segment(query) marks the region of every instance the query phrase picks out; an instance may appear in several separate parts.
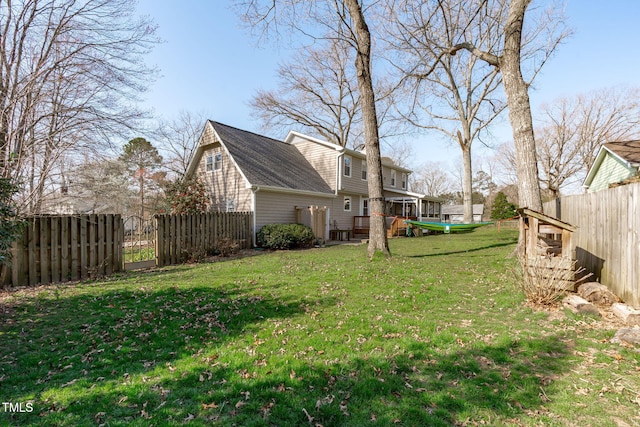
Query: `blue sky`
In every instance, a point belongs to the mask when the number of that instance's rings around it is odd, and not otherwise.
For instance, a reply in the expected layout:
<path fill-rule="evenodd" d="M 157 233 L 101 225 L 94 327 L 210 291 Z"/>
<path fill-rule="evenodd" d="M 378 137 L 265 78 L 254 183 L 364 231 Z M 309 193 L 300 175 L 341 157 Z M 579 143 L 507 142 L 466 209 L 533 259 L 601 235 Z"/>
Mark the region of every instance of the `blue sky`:
<path fill-rule="evenodd" d="M 158 35 L 166 42 L 156 48 L 147 60 L 160 68 L 161 76 L 152 86 L 146 97 L 146 106 L 151 108 L 159 115 L 169 118 L 177 115 L 180 109 L 204 113 L 211 119 L 247 130 L 260 132 L 259 125 L 252 117 L 248 103 L 256 90 L 276 88 L 275 74 L 279 63 L 287 60 L 291 52 L 282 47 L 277 49 L 272 46 L 259 47 L 231 10 L 228 2 L 221 0 L 140 0 L 138 8 L 140 14 L 150 15 L 159 26 Z M 640 26 L 636 23 L 640 15 L 640 0 L 566 0 L 566 14 L 575 34 L 564 43 L 543 70 L 530 93 L 534 113 L 543 102 L 551 102 L 559 96 L 568 96 L 617 85 L 640 86 Z M 439 137 L 419 136 L 413 142 L 416 156 L 414 165 L 429 161 L 447 162 L 459 158 L 459 147 L 443 142 Z M 497 143 L 509 139 L 510 129 L 506 122 L 493 132 Z M 544 5 L 546 1 L 534 0 L 534 5 Z M 428 143 L 430 150 L 423 150 Z M 485 151 L 481 155 L 491 154 Z"/>

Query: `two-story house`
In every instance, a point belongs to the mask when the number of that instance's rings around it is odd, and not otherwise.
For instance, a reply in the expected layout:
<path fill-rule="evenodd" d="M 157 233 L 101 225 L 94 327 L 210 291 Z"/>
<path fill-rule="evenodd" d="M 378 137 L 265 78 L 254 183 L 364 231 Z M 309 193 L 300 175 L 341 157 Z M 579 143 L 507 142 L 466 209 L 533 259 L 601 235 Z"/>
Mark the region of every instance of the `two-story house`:
<path fill-rule="evenodd" d="M 250 211 L 254 213 L 254 233 L 264 225 L 272 223 L 293 223 L 297 221 L 299 210 L 312 206 L 321 207 L 325 213 L 324 236 L 318 236 L 328 240 L 331 229 L 352 230 L 358 218 L 367 218 L 371 214 L 368 203 L 367 186 L 368 173 L 365 153 L 349 149 L 315 138 L 291 131 L 284 142 L 212 121 L 207 121 L 196 151 L 187 171 L 187 176 L 197 175 L 205 184 L 209 195 L 212 210 L 229 211 Z M 440 203 L 438 199 L 410 192 L 408 188 L 408 180 L 411 170 L 395 165 L 390 159 L 383 159 L 383 175 L 384 195 L 387 202 L 385 215 L 436 219 L 440 219 Z"/>

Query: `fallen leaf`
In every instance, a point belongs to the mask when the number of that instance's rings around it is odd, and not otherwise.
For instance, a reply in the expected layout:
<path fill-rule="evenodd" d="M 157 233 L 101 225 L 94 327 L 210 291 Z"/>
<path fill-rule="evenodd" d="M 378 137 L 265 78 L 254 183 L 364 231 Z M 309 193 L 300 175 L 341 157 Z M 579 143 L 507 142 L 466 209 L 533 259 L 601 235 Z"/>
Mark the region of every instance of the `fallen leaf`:
<path fill-rule="evenodd" d="M 314 417 L 310 416 L 306 409 L 304 407 L 302 410 L 307 417 L 309 423 L 312 423 L 314 419 Z"/>
<path fill-rule="evenodd" d="M 203 403 L 202 405 L 203 409 L 214 409 L 218 408 L 218 406 L 215 402 L 211 402 L 213 403 L 207 404 Z"/>

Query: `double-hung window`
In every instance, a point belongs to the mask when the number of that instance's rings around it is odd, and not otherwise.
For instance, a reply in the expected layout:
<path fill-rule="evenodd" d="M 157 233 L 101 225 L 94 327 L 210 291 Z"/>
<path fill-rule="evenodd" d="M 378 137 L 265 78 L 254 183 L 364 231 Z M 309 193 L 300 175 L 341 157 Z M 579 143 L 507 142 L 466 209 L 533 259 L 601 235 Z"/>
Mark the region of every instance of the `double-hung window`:
<path fill-rule="evenodd" d="M 343 175 L 346 177 L 351 177 L 352 171 L 351 173 L 352 167 L 352 157 L 347 155 L 345 155 L 343 161 Z"/>
<path fill-rule="evenodd" d="M 214 159 L 213 170 L 215 170 L 217 171 L 222 169 L 222 154 L 220 153 L 216 153 Z"/>
<path fill-rule="evenodd" d="M 365 181 L 367 180 L 367 164 L 366 159 L 361 161 L 361 179 Z"/>

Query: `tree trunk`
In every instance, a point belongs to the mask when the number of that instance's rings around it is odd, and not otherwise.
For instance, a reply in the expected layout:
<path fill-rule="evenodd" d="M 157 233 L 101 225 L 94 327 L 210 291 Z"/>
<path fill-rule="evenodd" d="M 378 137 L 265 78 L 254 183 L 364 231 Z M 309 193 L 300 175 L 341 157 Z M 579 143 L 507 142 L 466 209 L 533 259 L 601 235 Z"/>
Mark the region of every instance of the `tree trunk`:
<path fill-rule="evenodd" d="M 472 197 L 473 193 L 472 176 L 471 141 L 463 136 L 459 131 L 458 134 L 458 141 L 462 151 L 463 167 L 463 222 L 468 223 L 474 222 L 473 213 L 473 201 Z"/>
<path fill-rule="evenodd" d="M 368 173 L 368 190 L 370 201 L 370 231 L 368 249 L 368 255 L 371 259 L 377 251 L 381 251 L 386 256 L 390 255 L 386 233 L 385 202 L 383 191 L 383 184 L 377 116 L 371 71 L 371 39 L 369 30 L 364 18 L 363 12 L 358 0 L 345 0 L 353 23 L 357 48 L 355 63 L 357 72 L 363 121 Z"/>
<path fill-rule="evenodd" d="M 503 75 L 503 82 L 509 110 L 509 118 L 513 131 L 517 168 L 519 199 L 519 207 L 526 207 L 538 211 L 542 211 L 542 203 L 539 184 L 535 142 L 528 89 L 521 72 L 521 44 L 523 23 L 526 10 L 532 0 L 512 0 L 505 29 L 505 38 L 503 54 L 500 59 L 500 68 Z"/>

